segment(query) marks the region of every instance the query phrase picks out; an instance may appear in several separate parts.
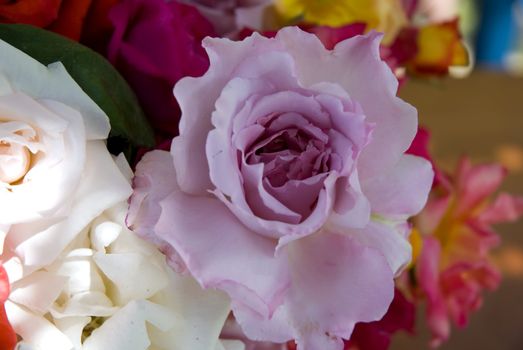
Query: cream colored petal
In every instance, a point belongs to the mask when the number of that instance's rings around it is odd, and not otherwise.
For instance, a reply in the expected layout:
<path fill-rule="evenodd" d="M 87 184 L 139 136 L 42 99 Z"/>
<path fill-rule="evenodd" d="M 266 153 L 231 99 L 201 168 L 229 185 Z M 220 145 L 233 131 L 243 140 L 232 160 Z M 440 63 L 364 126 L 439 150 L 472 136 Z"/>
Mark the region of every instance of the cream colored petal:
<path fill-rule="evenodd" d="M 80 350 L 82 347 L 81 339 L 83 330 L 86 325 L 91 321 L 91 317 L 66 317 L 68 318 L 56 319 L 54 321 L 55 326 L 71 341 L 73 345 L 75 350 Z"/>
<path fill-rule="evenodd" d="M 217 345 L 216 350 L 245 350 L 245 346 L 242 341 L 236 340 L 222 340 L 217 343 Z"/>
<path fill-rule="evenodd" d="M 121 350 L 146 350 L 151 343 L 147 331 L 146 322 L 151 324 L 165 331 L 174 325 L 174 315 L 161 306 L 144 300 L 138 301 L 132 301 L 110 318 L 106 320 L 100 328 L 96 329 L 84 343 L 83 350 L 98 350 L 102 349 Z"/>
<path fill-rule="evenodd" d="M 173 344 L 172 350 L 183 350 L 187 349 L 196 350 L 214 350 L 226 318 L 230 311 L 229 300 L 224 293 L 212 290 L 203 290 L 192 277 L 185 276 L 181 276 L 173 271 L 170 271 L 171 286 L 161 293 L 154 296 L 151 300 L 177 312 L 179 317 L 175 327 L 169 332 L 162 334 L 157 334 L 153 337 L 154 343 L 159 345 Z"/>
<path fill-rule="evenodd" d="M 64 303 L 65 304 L 61 307 L 55 304 L 50 310 L 50 312 L 56 320 L 57 319 L 74 316 L 85 316 L 108 317 L 118 311 L 118 308 L 113 306 L 112 302 L 105 294 L 98 292 L 86 292 L 84 293 L 74 295 Z"/>
<path fill-rule="evenodd" d="M 123 153 L 120 153 L 118 156 L 114 157 L 115 162 L 118 167 L 124 176 L 128 181 L 130 184 L 134 175 L 133 170 L 132 170 Z"/>
<path fill-rule="evenodd" d="M 26 307 L 33 311 L 34 313 L 45 314 L 53 303 L 59 296 L 64 286 L 67 282 L 67 278 L 43 271 L 38 271 L 16 282 L 11 285 L 11 292 L 9 298 L 10 300 Z"/>
<path fill-rule="evenodd" d="M 43 317 L 36 315 L 13 302 L 7 301 L 5 307 L 8 318 L 16 333 L 22 337 L 25 343 L 31 344 L 35 350 L 45 350 L 49 349 L 56 350 L 71 350 L 73 345 L 69 339 L 49 321 Z"/>
<path fill-rule="evenodd" d="M 91 230 L 91 239 L 94 250 L 100 252 L 104 253 L 106 248 L 116 240 L 120 234 L 122 230 L 122 226 L 113 222 L 109 221 L 105 221 L 100 224 L 95 226 Z"/>
<path fill-rule="evenodd" d="M 81 250 L 76 250 L 68 254 L 66 258 L 49 268 L 49 271 L 57 275 L 67 277 L 68 282 L 63 291 L 68 295 L 90 291 L 94 291 L 105 292 L 104 282 L 96 265 L 92 259 L 92 251 L 89 249 L 83 249 Z M 76 252 L 90 252 L 91 254 L 87 256 L 77 255 L 73 254 Z"/>
<path fill-rule="evenodd" d="M 147 299 L 165 287 L 168 283 L 165 272 L 159 267 L 151 263 L 149 259 L 142 255 L 134 253 L 114 254 L 106 254 L 98 253 L 94 255 L 94 260 L 100 269 L 114 284 L 114 299 L 120 305 L 124 305 L 133 300 L 140 299 Z"/>
<path fill-rule="evenodd" d="M 21 261 L 18 257 L 14 256 L 7 257 L 4 253 L 4 257 L 3 255 L 2 258 L 7 260 L 3 261 L 3 266 L 7 273 L 8 277 L 9 280 L 11 284 L 19 280 L 23 277 L 24 273 L 24 269 L 23 265 Z"/>

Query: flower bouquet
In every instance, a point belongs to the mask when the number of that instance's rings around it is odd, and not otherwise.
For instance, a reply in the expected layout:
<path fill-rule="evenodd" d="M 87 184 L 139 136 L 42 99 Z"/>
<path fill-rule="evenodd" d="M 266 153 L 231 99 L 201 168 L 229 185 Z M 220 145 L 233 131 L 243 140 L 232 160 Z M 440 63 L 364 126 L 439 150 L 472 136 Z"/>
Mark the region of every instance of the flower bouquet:
<path fill-rule="evenodd" d="M 470 314 L 481 306 L 483 289 L 496 289 L 501 277 L 489 254 L 499 240 L 491 225 L 517 219 L 523 212 L 523 198 L 504 193 L 492 198 L 507 172 L 498 164 L 474 164 L 464 157 L 453 173 L 444 172 L 429 154 L 429 131 L 418 125 L 417 109 L 398 97 L 398 89 L 412 78 L 437 79 L 470 62 L 453 11 L 430 2 L 402 0 L 356 1 L 261 0 L 229 1 L 101 0 L 23 0 L 0 3 L 0 261 L 0 349 L 87 350 L 217 350 L 264 349 L 297 350 L 387 349 L 396 331 L 413 332 L 417 307 L 423 305 L 434 348 L 449 338 L 451 325 L 465 326 Z"/>

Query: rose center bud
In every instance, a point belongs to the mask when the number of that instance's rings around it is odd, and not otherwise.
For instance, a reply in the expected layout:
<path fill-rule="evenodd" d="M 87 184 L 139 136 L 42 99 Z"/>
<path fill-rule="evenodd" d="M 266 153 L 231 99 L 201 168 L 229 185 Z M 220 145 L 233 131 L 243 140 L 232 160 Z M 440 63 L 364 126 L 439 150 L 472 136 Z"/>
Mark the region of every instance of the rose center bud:
<path fill-rule="evenodd" d="M 303 131 L 295 128 L 285 130 L 281 131 L 257 143 L 249 154 L 247 160 L 248 164 L 264 163 L 264 176 L 273 187 L 280 187 L 291 180 L 303 180 L 321 173 L 325 173 L 329 171 L 331 150 L 327 148 L 325 143 L 317 139 Z"/>
<path fill-rule="evenodd" d="M 37 140 L 37 133 L 31 126 L 23 122 L 17 121 L 7 121 L 5 122 L 0 122 L 0 181 L 4 184 L 12 184 L 24 178 L 30 168 L 32 159 L 32 154 L 37 154 L 39 147 Z"/>
<path fill-rule="evenodd" d="M 31 159 L 31 155 L 27 147 L 14 143 L 13 144 L 4 141 L 0 141 L 0 181 L 4 183 L 11 184 L 23 178 L 28 171 Z"/>
<path fill-rule="evenodd" d="M 340 156 L 333 151 L 328 131 L 313 123 L 304 115 L 294 112 L 272 114 L 258 119 L 256 124 L 264 129 L 247 149 L 244 160 L 248 167 L 263 165 L 260 176 L 257 181 L 261 181 L 262 189 L 257 185 L 247 184 L 246 197 L 248 202 L 258 215 L 268 219 L 296 223 L 302 222 L 309 217 L 316 205 L 319 193 L 323 186 L 324 181 L 331 171 L 340 171 L 342 163 Z M 275 219 L 270 208 L 265 212 L 258 210 L 266 203 L 258 199 L 263 197 L 266 202 L 271 201 L 270 196 L 286 209 L 281 209 L 292 216 L 292 218 L 280 216 Z"/>

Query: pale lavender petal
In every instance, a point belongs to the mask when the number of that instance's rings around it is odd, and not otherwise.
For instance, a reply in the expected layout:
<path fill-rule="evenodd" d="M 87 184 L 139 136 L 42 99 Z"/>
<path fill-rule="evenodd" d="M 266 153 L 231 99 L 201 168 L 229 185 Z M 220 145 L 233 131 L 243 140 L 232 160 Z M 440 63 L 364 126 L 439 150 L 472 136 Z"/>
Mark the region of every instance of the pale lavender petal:
<path fill-rule="evenodd" d="M 304 91 L 299 91 L 297 90 L 279 91 L 269 95 L 261 97 L 252 110 L 248 121 L 245 121 L 249 124 L 255 123 L 258 119 L 273 114 L 277 114 L 289 112 L 293 112 L 304 116 L 315 125 L 322 128 L 330 128 L 331 126 L 329 116 L 312 94 L 306 95 Z"/>
<path fill-rule="evenodd" d="M 349 178 L 341 178 L 336 184 L 336 198 L 333 211 L 330 216 L 328 225 L 342 231 L 355 228 L 364 228 L 369 222 L 371 214 L 371 206 L 369 201 L 363 193 L 361 189 L 357 172 L 355 170 Z"/>
<path fill-rule="evenodd" d="M 420 212 L 424 207 L 428 197 L 433 181 L 434 174 L 431 163 L 423 158 L 410 155 L 403 155 L 395 166 L 389 171 L 362 184 L 363 191 L 371 203 L 373 213 L 387 216 L 405 219 Z"/>
<path fill-rule="evenodd" d="M 303 217 L 308 217 L 315 208 L 318 196 L 324 184 L 324 180 L 329 175 L 325 174 L 319 174 L 304 180 L 293 180 L 289 181 L 283 186 L 275 188 L 269 184 L 265 184 L 266 190 L 291 210 L 299 214 Z"/>
<path fill-rule="evenodd" d="M 169 152 L 157 150 L 145 154 L 137 165 L 133 182 L 133 194 L 130 199 L 130 203 L 128 212 L 126 222 L 130 229 L 144 238 L 155 243 L 156 237 L 154 234 L 154 227 L 160 216 L 161 212 L 160 202 L 171 193 L 179 191 L 178 183 L 173 180 L 175 173 L 172 156 Z"/>
<path fill-rule="evenodd" d="M 259 163 L 260 164 L 250 165 L 243 162 L 242 173 L 244 181 L 245 197 L 254 215 L 259 218 L 271 221 L 276 221 L 293 224 L 298 224 L 302 219 L 300 215 L 292 211 L 271 195 L 268 193 L 263 184 L 263 164 Z"/>
<path fill-rule="evenodd" d="M 173 192 L 180 191 L 177 182 L 174 180 L 176 176 L 172 155 L 165 151 L 155 150 L 144 155 L 136 167 L 135 177 L 133 179 L 133 193 L 129 201 L 129 207 L 126 219 L 127 226 L 138 235 L 156 245 L 167 257 L 167 261 L 172 268 L 181 273 L 185 272 L 186 268 L 184 263 L 175 250 L 166 242 L 155 234 L 155 226 L 161 214 L 162 210 L 160 202 Z"/>
<path fill-rule="evenodd" d="M 267 341 L 278 343 L 283 343 L 293 339 L 295 339 L 295 330 L 289 319 L 289 316 L 286 303 L 279 306 L 270 318 L 264 317 L 250 309 L 250 308 L 241 304 L 233 302 L 232 307 L 234 315 L 238 323 L 242 326 L 242 330 L 250 340 Z"/>
<path fill-rule="evenodd" d="M 412 248 L 407 237 L 405 236 L 404 231 L 401 226 L 397 227 L 393 224 L 388 224 L 372 221 L 363 229 L 346 231 L 344 233 L 356 239 L 363 245 L 374 248 L 384 256 L 394 274 L 397 275 L 410 263 L 412 254 Z"/>
<path fill-rule="evenodd" d="M 381 252 L 361 244 L 355 239 L 348 236 L 325 232 L 321 232 L 293 242 L 286 247 L 288 255 L 292 285 L 286 300 L 290 317 L 297 332 L 298 344 L 302 343 L 305 349 L 315 349 L 313 344 L 329 344 L 330 349 L 338 349 L 339 342 L 321 338 L 349 338 L 356 322 L 369 322 L 381 319 L 387 310 L 393 297 L 394 286 L 392 272 Z"/>
<path fill-rule="evenodd" d="M 204 288 L 217 288 L 225 291 L 235 300 L 249 306 L 258 313 L 266 316 L 270 315 L 281 302 L 289 283 L 288 274 L 285 258 L 274 258 L 275 241 L 263 237 L 252 232 L 240 223 L 228 209 L 216 198 L 189 196 L 179 191 L 171 194 L 160 203 L 162 212 L 155 228 L 157 235 L 176 249 L 193 275 Z M 210 229 L 210 224 L 215 229 Z"/>

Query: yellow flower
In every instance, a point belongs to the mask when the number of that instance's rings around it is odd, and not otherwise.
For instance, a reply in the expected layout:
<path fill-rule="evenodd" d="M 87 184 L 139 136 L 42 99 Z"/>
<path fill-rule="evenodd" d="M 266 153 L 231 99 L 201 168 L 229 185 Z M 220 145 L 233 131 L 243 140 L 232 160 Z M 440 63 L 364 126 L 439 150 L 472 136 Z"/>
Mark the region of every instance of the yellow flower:
<path fill-rule="evenodd" d="M 390 43 L 394 38 L 402 27 L 407 24 L 407 18 L 402 6 L 400 0 L 275 0 L 276 8 L 279 14 L 287 23 L 302 20 L 306 23 L 336 27 L 358 22 L 367 24 L 367 30 L 373 29 L 385 33 L 384 43 Z"/>
<path fill-rule="evenodd" d="M 466 66 L 469 61 L 468 52 L 461 39 L 457 20 L 453 21 L 430 25 L 421 28 L 417 38 L 418 46 L 418 53 L 410 63 L 408 67 L 410 71 L 421 74 L 439 74 L 443 75 L 447 74 L 449 66 Z"/>

